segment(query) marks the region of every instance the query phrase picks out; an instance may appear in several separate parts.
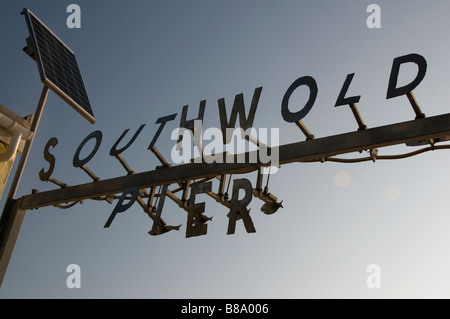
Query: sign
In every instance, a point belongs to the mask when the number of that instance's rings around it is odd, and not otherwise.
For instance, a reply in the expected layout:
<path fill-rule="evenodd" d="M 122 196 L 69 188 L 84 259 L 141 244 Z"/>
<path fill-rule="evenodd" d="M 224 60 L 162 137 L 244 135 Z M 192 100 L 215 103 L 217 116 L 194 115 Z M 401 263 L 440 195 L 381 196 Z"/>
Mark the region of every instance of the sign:
<path fill-rule="evenodd" d="M 41 180 L 55 182 L 61 189 L 24 196 L 20 203 L 23 210 L 52 205 L 62 208 L 68 208 L 87 198 L 103 199 L 111 203 L 117 201 L 104 227 L 109 228 L 117 218 L 137 202 L 154 222 L 148 234 L 158 235 L 175 229 L 179 230 L 182 225 L 168 226 L 162 217 L 165 200 L 169 198 L 187 212 L 186 237 L 200 236 L 207 234 L 208 223 L 213 219 L 205 215 L 206 211 L 205 203 L 197 200 L 198 194 L 207 194 L 228 209 L 228 221 L 227 234 L 234 234 L 236 223 L 242 221 L 248 234 L 256 231 L 248 206 L 255 196 L 264 202 L 261 210 L 266 214 L 274 214 L 283 204 L 262 185 L 264 177 L 268 180 L 270 176 L 269 167 L 277 168 L 281 165 L 294 162 L 345 161 L 334 156 L 351 152 L 369 150 L 370 156 L 356 161 L 366 160 L 389 159 L 378 154 L 379 147 L 404 143 L 430 143 L 429 150 L 440 149 L 435 143 L 446 140 L 450 133 L 450 114 L 427 118 L 420 108 L 412 93 L 426 75 L 427 63 L 423 56 L 414 53 L 394 58 L 387 88 L 386 99 L 407 95 L 416 115 L 415 120 L 374 128 L 367 128 L 359 113 L 356 105 L 361 96 L 346 96 L 355 73 L 347 75 L 336 101 L 335 107 L 349 105 L 358 125 L 358 131 L 317 139 L 311 134 L 302 121 L 314 105 L 318 92 L 318 84 L 312 76 L 303 76 L 294 81 L 287 89 L 281 100 L 281 115 L 286 122 L 296 124 L 306 136 L 305 141 L 279 146 L 277 140 L 269 146 L 254 136 L 253 123 L 263 88 L 258 86 L 254 91 L 247 115 L 243 94 L 236 94 L 229 119 L 227 115 L 227 107 L 223 98 L 218 100 L 220 128 L 208 135 L 203 133 L 202 121 L 207 101 L 201 101 L 197 118 L 187 120 L 188 105 L 182 108 L 179 127 L 172 133 L 173 146 L 171 157 L 176 159 L 178 153 L 194 147 L 198 155 L 193 157 L 190 151 L 188 158 L 179 165 L 171 165 L 156 147 L 160 134 L 179 114 L 172 114 L 158 118 L 155 124 L 159 128 L 147 147 L 162 163 L 155 170 L 136 174 L 129 166 L 121 154 L 133 144 L 146 124 L 141 125 L 127 143 L 125 139 L 130 129 L 125 130 L 111 147 L 110 155 L 118 160 L 127 172 L 126 176 L 101 181 L 86 165 L 94 158 L 102 142 L 103 133 L 97 130 L 89 134 L 79 145 L 73 157 L 73 166 L 82 169 L 94 180 L 90 183 L 71 187 L 53 178 L 52 173 L 55 166 L 55 157 L 49 149 L 59 144 L 56 138 L 49 139 L 44 151 L 44 156 L 50 167 L 39 172 Z M 309 90 L 309 97 L 302 109 L 296 112 L 291 111 L 290 98 L 294 91 L 305 85 Z M 418 70 L 414 80 L 399 88 L 397 82 L 401 65 L 406 63 L 416 64 Z M 256 149 L 242 153 L 228 154 L 225 145 L 232 144 L 234 139 L 239 137 L 248 140 L 256 145 Z M 247 178 L 236 178 L 231 185 L 230 175 L 248 173 L 257 171 L 255 188 Z M 87 143 L 91 140 L 95 142 L 92 150 L 83 158 L 79 158 Z M 212 179 L 219 180 L 219 189 L 213 190 Z M 223 151 L 206 153 L 206 149 Z M 244 194 L 243 199 L 238 195 L 241 190 Z M 271 135 L 277 136 L 277 131 L 271 131 Z M 208 138 L 210 142 L 205 144 L 205 134 Z M 235 125 L 239 117 L 239 126 Z"/>

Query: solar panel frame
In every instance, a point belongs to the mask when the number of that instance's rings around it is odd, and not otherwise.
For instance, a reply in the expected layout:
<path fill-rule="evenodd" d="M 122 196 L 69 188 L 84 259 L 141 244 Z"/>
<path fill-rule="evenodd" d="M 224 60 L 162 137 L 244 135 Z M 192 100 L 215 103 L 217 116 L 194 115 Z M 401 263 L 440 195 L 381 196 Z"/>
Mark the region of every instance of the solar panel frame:
<path fill-rule="evenodd" d="M 35 57 L 37 62 L 41 80 L 48 87 L 76 110 L 92 124 L 96 121 L 89 99 L 85 85 L 74 52 L 60 39 L 38 18 L 29 10 L 26 8 L 22 11 L 25 16 Z"/>

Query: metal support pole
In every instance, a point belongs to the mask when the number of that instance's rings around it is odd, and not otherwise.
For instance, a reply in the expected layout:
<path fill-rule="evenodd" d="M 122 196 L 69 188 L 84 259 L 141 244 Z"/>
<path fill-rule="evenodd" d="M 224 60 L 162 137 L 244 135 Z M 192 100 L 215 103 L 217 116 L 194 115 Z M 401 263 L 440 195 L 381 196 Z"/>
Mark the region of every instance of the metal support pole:
<path fill-rule="evenodd" d="M 28 156 L 36 133 L 45 104 L 48 95 L 49 89 L 48 87 L 44 85 L 37 108 L 34 117 L 33 121 L 31 125 L 30 130 L 33 134 L 33 135 L 25 144 L 22 155 L 21 154 L 17 169 L 13 180 L 10 189 L 7 199 L 7 201 L 11 200 L 15 197 L 22 174 L 27 161 Z"/>
<path fill-rule="evenodd" d="M 1 285 L 15 245 L 25 213 L 25 210 L 19 209 L 16 201 L 14 200 L 22 174 L 24 170 L 27 160 L 39 123 L 48 94 L 49 88 L 44 85 L 30 130 L 34 135 L 28 140 L 26 142 L 17 167 L 2 214 L 0 218 L 0 287 Z"/>
<path fill-rule="evenodd" d="M 367 127 L 364 123 L 359 112 L 357 107 L 355 103 L 350 103 L 349 105 L 356 120 L 358 124 L 359 128 L 358 130 L 365 130 Z"/>
<path fill-rule="evenodd" d="M 410 103 L 412 106 L 416 114 L 416 119 L 426 118 L 425 117 L 425 115 L 421 110 L 412 92 L 413 91 L 411 91 L 406 94 Z"/>
<path fill-rule="evenodd" d="M 307 128 L 303 123 L 301 120 L 298 121 L 294 123 L 299 127 L 306 137 L 306 140 L 311 140 L 315 138 L 313 134 L 311 134 L 309 130 Z"/>
<path fill-rule="evenodd" d="M 0 287 L 6 272 L 7 268 L 14 249 L 15 244 L 19 234 L 20 230 L 26 211 L 20 208 L 20 200 L 14 201 L 13 199 L 10 209 L 7 214 L 2 216 L 4 220 L 4 226 L 1 231 L 0 252 Z"/>

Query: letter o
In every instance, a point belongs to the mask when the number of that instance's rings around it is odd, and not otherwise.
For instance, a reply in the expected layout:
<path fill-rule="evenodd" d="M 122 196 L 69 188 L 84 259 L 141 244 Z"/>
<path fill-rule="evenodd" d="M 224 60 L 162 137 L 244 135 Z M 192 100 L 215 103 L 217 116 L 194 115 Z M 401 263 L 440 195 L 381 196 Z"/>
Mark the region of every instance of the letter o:
<path fill-rule="evenodd" d="M 91 160 L 94 155 L 95 155 L 99 148 L 102 140 L 102 132 L 98 130 L 89 134 L 81 143 L 77 149 L 74 155 L 73 160 L 73 166 L 76 167 L 80 167 L 84 165 Z M 96 142 L 94 149 L 93 149 L 89 155 L 82 160 L 81 161 L 79 157 L 81 151 L 86 143 L 93 138 L 95 138 Z"/>
<path fill-rule="evenodd" d="M 283 119 L 287 122 L 291 123 L 299 121 L 307 115 L 311 109 L 315 101 L 317 96 L 318 90 L 317 84 L 313 77 L 309 76 L 305 76 L 300 78 L 293 82 L 286 92 L 283 98 L 281 108 L 281 112 Z M 290 97 L 296 88 L 302 85 L 307 85 L 310 90 L 310 95 L 308 100 L 304 107 L 300 111 L 293 113 L 288 109 L 288 105 Z"/>

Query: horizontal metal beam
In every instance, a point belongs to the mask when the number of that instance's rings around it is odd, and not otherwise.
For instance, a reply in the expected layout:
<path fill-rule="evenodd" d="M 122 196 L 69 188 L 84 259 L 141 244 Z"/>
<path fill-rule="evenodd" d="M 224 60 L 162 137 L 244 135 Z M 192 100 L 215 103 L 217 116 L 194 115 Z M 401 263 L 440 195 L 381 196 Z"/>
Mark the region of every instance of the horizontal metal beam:
<path fill-rule="evenodd" d="M 442 115 L 399 123 L 342 134 L 283 145 L 278 147 L 280 165 L 297 162 L 304 162 L 323 159 L 331 156 L 409 142 L 440 138 L 450 136 L 450 114 Z M 215 163 L 195 163 L 185 164 L 114 178 L 24 196 L 21 201 L 21 209 L 30 209 L 79 200 L 119 193 L 128 187 L 133 186 L 141 189 L 160 185 L 176 183 L 183 181 L 216 176 L 222 174 L 238 174 L 252 172 L 266 165 L 258 161 L 260 157 L 254 156 L 256 151 L 246 153 L 246 163 L 237 163 L 235 154 L 235 162 Z M 248 158 L 257 158 L 257 163 L 249 163 Z"/>

